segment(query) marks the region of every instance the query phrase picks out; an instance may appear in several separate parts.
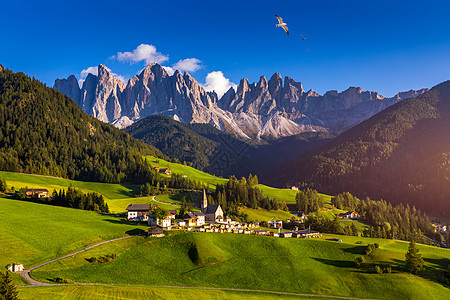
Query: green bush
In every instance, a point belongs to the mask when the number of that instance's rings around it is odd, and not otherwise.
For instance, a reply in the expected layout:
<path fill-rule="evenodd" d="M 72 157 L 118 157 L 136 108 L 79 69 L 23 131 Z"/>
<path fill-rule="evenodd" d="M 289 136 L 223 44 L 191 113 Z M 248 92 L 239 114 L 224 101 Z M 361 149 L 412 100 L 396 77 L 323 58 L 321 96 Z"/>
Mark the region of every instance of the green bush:
<path fill-rule="evenodd" d="M 380 274 L 384 273 L 383 272 L 381 268 L 377 265 L 376 265 L 374 269 L 375 271 L 375 273 Z"/>

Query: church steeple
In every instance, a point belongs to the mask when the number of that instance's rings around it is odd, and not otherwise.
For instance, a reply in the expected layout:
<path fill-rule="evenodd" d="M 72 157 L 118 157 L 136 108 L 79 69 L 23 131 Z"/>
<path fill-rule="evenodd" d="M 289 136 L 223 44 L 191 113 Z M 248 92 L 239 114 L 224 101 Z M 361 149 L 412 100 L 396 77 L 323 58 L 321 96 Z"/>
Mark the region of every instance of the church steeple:
<path fill-rule="evenodd" d="M 204 213 L 206 213 L 207 207 L 208 206 L 206 192 L 204 188 L 203 190 L 203 198 L 201 204 L 201 211 Z"/>

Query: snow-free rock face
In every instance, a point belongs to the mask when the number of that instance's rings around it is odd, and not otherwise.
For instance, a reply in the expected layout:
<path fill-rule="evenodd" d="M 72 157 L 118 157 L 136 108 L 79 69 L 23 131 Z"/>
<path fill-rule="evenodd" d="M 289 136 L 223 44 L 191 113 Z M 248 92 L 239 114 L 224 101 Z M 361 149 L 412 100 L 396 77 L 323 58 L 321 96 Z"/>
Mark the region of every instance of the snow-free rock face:
<path fill-rule="evenodd" d="M 67 79 L 56 79 L 55 81 L 54 88 L 60 91 L 76 102 L 79 106 L 80 105 L 81 93 L 81 91 L 79 87 L 78 82 L 74 75 L 70 75 Z"/>
<path fill-rule="evenodd" d="M 277 138 L 312 131 L 324 131 L 336 134 L 348 129 L 393 104 L 405 98 L 418 96 L 428 89 L 400 93 L 391 98 L 385 98 L 375 92 L 365 91 L 357 87 L 351 87 L 343 92 L 329 91 L 322 96 L 312 90 L 305 92 L 301 83 L 289 77 L 282 78 L 279 73 L 273 74 L 269 81 L 262 75 L 257 83 L 249 83 L 247 79 L 242 79 L 236 90 L 230 88 L 219 100 L 215 92 L 207 92 L 190 74 L 177 71 L 171 76 L 157 63 L 149 65 L 137 75 L 130 79 L 126 85 L 115 77 L 103 64 L 98 66 L 98 77 L 89 73 L 80 90 L 77 80 L 73 75 L 66 79 L 56 79 L 54 88 L 69 96 L 81 106 L 84 111 L 105 122 L 111 123 L 118 127 L 123 128 L 144 117 L 154 114 L 163 114 L 185 123 L 208 123 L 221 130 L 246 138 Z"/>

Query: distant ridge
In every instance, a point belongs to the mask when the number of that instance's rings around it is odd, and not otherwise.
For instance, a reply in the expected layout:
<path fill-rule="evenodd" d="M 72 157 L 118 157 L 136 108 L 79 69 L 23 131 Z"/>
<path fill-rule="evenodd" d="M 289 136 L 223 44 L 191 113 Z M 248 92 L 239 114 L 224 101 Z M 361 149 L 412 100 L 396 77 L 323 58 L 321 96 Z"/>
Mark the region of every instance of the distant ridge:
<path fill-rule="evenodd" d="M 450 81 L 446 81 L 434 87 L 429 91 L 417 97 L 404 100 L 394 105 L 347 131 L 325 146 L 303 155 L 279 168 L 282 172 L 275 171 L 272 183 L 284 184 L 303 183 L 315 186 L 323 192 L 334 194 L 349 190 L 361 197 L 382 198 L 393 203 L 408 203 L 429 212 L 449 217 L 450 211 Z"/>

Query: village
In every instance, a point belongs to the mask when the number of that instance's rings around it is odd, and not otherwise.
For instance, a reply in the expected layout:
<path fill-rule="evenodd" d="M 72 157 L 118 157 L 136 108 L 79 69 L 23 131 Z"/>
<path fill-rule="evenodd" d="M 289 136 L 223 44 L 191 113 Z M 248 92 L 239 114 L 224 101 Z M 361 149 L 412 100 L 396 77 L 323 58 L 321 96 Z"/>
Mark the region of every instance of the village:
<path fill-rule="evenodd" d="M 201 202 L 201 211 L 187 212 L 182 216 L 177 216 L 177 210 L 168 210 L 166 216 L 161 218 L 154 213 L 150 204 L 142 204 L 136 205 L 130 204 L 127 208 L 127 220 L 132 221 L 144 221 L 150 226 L 147 235 L 151 237 L 164 237 L 164 230 L 177 230 L 210 233 L 231 233 L 249 235 L 261 235 L 286 238 L 302 238 L 321 237 L 320 232 L 307 229 L 300 231 L 298 226 L 294 226 L 292 231 L 282 231 L 283 227 L 283 221 L 275 217 L 269 220 L 267 224 L 270 230 L 262 229 L 259 222 L 249 222 L 249 223 L 234 221 L 224 214 L 220 205 L 208 205 L 205 189 L 203 192 L 203 198 Z M 303 215 L 302 219 L 294 220 L 287 220 L 299 224 L 303 223 Z"/>

